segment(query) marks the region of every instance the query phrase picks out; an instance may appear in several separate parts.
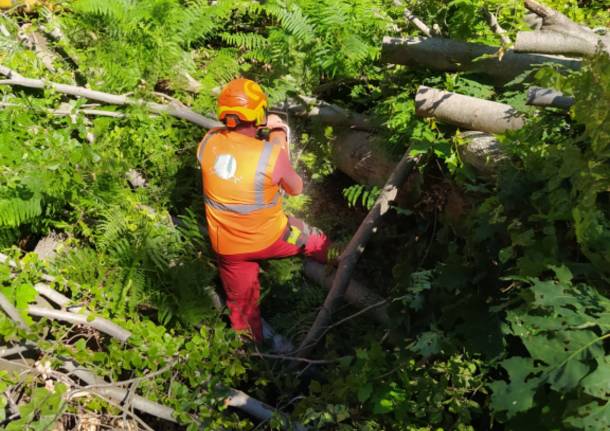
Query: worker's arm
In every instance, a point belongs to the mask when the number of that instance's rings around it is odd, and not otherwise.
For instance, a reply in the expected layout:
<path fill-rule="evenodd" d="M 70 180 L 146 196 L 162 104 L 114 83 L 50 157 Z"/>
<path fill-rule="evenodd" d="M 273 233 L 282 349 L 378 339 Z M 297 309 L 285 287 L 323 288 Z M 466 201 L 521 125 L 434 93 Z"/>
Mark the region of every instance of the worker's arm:
<path fill-rule="evenodd" d="M 278 116 L 274 114 L 268 116 L 266 127 L 270 130 L 268 139 L 270 143 L 281 146 L 281 148 L 287 151 L 289 156 L 288 139 L 288 133 L 289 128 L 287 124 Z"/>
<path fill-rule="evenodd" d="M 273 174 L 273 182 L 280 185 L 289 195 L 299 195 L 303 189 L 303 182 L 301 178 L 292 167 L 288 158 L 287 150 L 282 149 L 278 157 Z"/>

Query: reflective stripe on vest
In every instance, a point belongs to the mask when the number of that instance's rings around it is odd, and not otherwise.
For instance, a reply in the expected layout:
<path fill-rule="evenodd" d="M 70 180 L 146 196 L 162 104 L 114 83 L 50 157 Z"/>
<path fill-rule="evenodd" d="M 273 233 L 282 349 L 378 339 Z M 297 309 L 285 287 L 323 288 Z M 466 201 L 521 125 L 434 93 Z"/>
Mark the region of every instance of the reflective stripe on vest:
<path fill-rule="evenodd" d="M 278 191 L 274 197 L 272 201 L 268 203 L 242 204 L 224 204 L 207 197 L 204 198 L 205 204 L 215 209 L 223 211 L 231 212 L 244 215 L 249 214 L 258 210 L 274 207 L 278 202 L 280 194 Z"/>

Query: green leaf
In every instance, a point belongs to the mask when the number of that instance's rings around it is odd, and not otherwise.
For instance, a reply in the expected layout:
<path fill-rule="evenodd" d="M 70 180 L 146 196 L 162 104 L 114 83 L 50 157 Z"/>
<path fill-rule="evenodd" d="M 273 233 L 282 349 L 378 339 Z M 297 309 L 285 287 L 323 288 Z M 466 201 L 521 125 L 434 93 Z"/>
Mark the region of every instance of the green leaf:
<path fill-rule="evenodd" d="M 581 381 L 581 385 L 585 393 L 602 399 L 606 399 L 610 393 L 610 357 L 607 356 L 604 362 L 600 363 L 596 369 Z"/>
<path fill-rule="evenodd" d="M 375 401 L 373 409 L 373 413 L 378 414 L 384 414 L 389 412 L 393 410 L 394 406 L 392 400 L 390 399 L 382 398 Z"/>
<path fill-rule="evenodd" d="M 570 270 L 565 266 L 559 266 L 551 265 L 550 267 L 555 273 L 557 280 L 562 284 L 569 284 L 572 282 L 573 276 Z"/>
<path fill-rule="evenodd" d="M 534 366 L 533 360 L 529 358 L 519 357 L 513 357 L 506 360 L 502 361 L 501 365 L 505 368 L 509 376 L 510 382 L 496 381 L 490 384 L 492 390 L 491 405 L 493 410 L 505 412 L 509 418 L 514 416 L 518 413 L 526 411 L 530 409 L 534 406 L 534 396 L 541 379 L 537 377 L 532 377 L 528 378 L 533 371 L 537 371 Z"/>
<path fill-rule="evenodd" d="M 373 388 L 372 383 L 368 382 L 365 384 L 360 386 L 358 390 L 358 401 L 362 403 L 369 399 L 372 393 Z"/>
<path fill-rule="evenodd" d="M 578 409 L 578 416 L 572 416 L 563 421 L 567 424 L 575 428 L 587 431 L 593 431 L 606 430 L 610 429 L 610 401 L 602 405 L 596 402 L 592 402 Z"/>

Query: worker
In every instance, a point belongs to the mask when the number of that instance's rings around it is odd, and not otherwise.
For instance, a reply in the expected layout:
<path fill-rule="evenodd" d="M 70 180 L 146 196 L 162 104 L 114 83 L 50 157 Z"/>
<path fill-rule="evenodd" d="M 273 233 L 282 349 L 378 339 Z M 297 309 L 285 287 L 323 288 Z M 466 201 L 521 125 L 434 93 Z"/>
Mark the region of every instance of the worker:
<path fill-rule="evenodd" d="M 289 127 L 276 115 L 267 116 L 267 98 L 261 87 L 252 80 L 240 78 L 231 81 L 222 90 L 218 99 L 218 117 L 226 126 L 210 130 L 199 144 L 197 154 L 202 173 L 206 217 L 211 245 L 216 253 L 219 273 L 226 294 L 232 328 L 261 343 L 263 337 L 259 305 L 260 294 L 259 273 L 259 261 L 268 259 L 281 258 L 302 254 L 325 263 L 329 240 L 321 231 L 310 227 L 303 221 L 285 214 L 282 207 L 282 191 L 290 195 L 299 195 L 303 189 L 303 181 L 290 165 L 288 149 Z M 268 141 L 258 137 L 262 129 L 269 130 Z"/>

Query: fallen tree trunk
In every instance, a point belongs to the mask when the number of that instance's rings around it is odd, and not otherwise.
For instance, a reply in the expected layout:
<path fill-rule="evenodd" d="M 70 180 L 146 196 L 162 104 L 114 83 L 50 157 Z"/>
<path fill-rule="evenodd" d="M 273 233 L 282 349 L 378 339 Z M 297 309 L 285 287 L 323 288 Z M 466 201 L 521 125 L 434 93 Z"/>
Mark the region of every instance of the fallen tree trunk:
<path fill-rule="evenodd" d="M 345 300 L 351 305 L 361 309 L 366 308 L 383 301 L 383 298 L 356 280 L 350 280 L 344 295 Z M 320 285 L 330 289 L 336 272 L 327 275 L 326 266 L 307 258 L 304 265 L 304 271 L 306 276 Z M 388 313 L 389 303 L 370 309 L 366 314 L 385 327 L 390 325 L 390 321 Z"/>
<path fill-rule="evenodd" d="M 582 63 L 578 60 L 541 54 L 518 53 L 512 50 L 507 50 L 500 61 L 497 55 L 500 47 L 458 41 L 442 38 L 400 38 L 384 37 L 382 49 L 382 60 L 388 63 L 401 64 L 418 68 L 423 67 L 438 71 L 455 72 L 459 71 L 489 75 L 499 84 L 506 83 L 521 74 L 529 70 L 535 65 L 551 63 L 558 64 L 568 69 L 578 69 Z"/>
<path fill-rule="evenodd" d="M 524 126 L 525 120 L 521 114 L 509 105 L 443 91 L 421 85 L 415 97 L 417 115 L 424 117 L 433 117 L 443 122 L 457 126 L 464 129 L 481 131 L 496 134 L 518 129 Z"/>
<path fill-rule="evenodd" d="M 362 184 L 369 185 L 382 186 L 385 182 L 396 165 L 396 164 L 383 149 L 381 139 L 373 133 L 355 130 L 345 129 L 340 129 L 335 136 L 332 147 L 332 155 L 333 161 L 336 167 L 355 181 Z"/>
<path fill-rule="evenodd" d="M 411 171 L 416 165 L 417 159 L 409 157 L 407 152 L 393 171 L 382 192 L 339 258 L 338 269 L 334 277 L 331 288 L 312 326 L 298 349 L 305 357 L 322 337 L 331 319 L 337 302 L 343 298 L 349 283 L 354 268 L 368 241 L 376 230 L 381 217 L 388 212 L 390 203 L 396 198 L 399 186 L 403 183 Z"/>
<path fill-rule="evenodd" d="M 560 92 L 552 89 L 537 87 L 532 87 L 528 90 L 527 101 L 528 105 L 543 107 L 554 107 L 567 110 L 575 103 L 574 97 L 564 95 Z"/>

